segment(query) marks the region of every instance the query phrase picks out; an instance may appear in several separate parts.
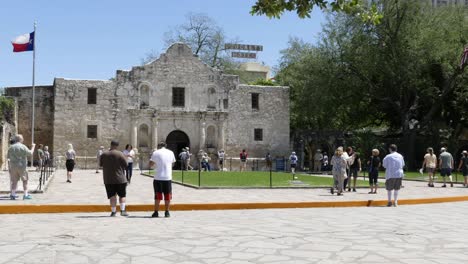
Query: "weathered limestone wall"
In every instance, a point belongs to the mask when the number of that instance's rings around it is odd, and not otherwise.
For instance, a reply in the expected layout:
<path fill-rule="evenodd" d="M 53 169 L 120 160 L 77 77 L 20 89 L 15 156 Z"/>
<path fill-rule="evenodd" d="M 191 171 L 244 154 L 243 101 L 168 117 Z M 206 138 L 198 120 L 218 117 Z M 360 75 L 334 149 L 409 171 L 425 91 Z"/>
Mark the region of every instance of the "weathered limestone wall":
<path fill-rule="evenodd" d="M 85 167 L 84 161 L 95 162 L 95 159 L 85 159 L 85 157 L 95 157 L 98 148 L 102 145 L 107 148 L 112 139 L 122 140 L 127 138 L 129 127 L 124 125 L 126 109 L 122 103 L 124 95 L 116 86 L 113 81 L 77 80 L 69 80 L 61 78 L 56 78 L 54 82 L 55 90 L 55 113 L 54 126 L 54 154 L 64 163 L 64 157 L 68 144 L 72 144 L 77 154 L 77 167 Z M 88 104 L 88 88 L 97 88 L 97 104 Z M 97 138 L 87 138 L 87 131 L 88 125 L 97 125 Z"/>
<path fill-rule="evenodd" d="M 36 145 L 41 144 L 49 146 L 49 150 L 53 152 L 54 146 L 53 142 L 54 112 L 54 86 L 35 86 L 35 141 Z M 31 131 L 32 109 L 32 87 L 9 87 L 5 89 L 6 96 L 16 97 L 17 107 L 17 122 L 16 126 L 19 134 L 22 134 L 24 138 L 24 143 L 29 147 L 31 144 Z M 34 159 L 37 159 L 37 152 Z"/>
<path fill-rule="evenodd" d="M 289 87 L 267 86 L 258 86 L 240 85 L 235 89 L 230 91 L 229 98 L 230 100 L 228 125 L 226 129 L 227 141 L 227 150 L 229 155 L 237 158 L 242 149 L 245 148 L 251 157 L 255 157 L 262 158 L 268 151 L 274 157 L 280 157 L 289 155 L 290 148 L 289 143 L 290 138 L 289 95 Z M 259 93 L 259 110 L 252 109 L 251 93 Z M 254 141 L 254 128 L 263 129 L 263 141 Z"/>
<path fill-rule="evenodd" d="M 222 100 L 227 98 L 228 91 L 235 88 L 238 83 L 238 76 L 225 75 L 201 62 L 199 58 L 193 55 L 191 49 L 184 44 L 177 43 L 169 47 L 166 53 L 162 54 L 160 58 L 146 65 L 137 67 L 133 67 L 131 71 L 117 71 L 116 81 L 119 88 L 122 87 L 125 91 L 124 95 L 128 100 L 128 107 L 139 108 L 139 104 L 145 100 L 145 97 L 149 96 L 149 108 L 153 107 L 163 111 L 178 111 L 189 112 L 222 110 Z M 172 87 L 180 87 L 185 88 L 185 107 L 172 107 Z M 149 92 L 145 94 L 144 87 L 149 88 Z"/>
<path fill-rule="evenodd" d="M 9 146 L 10 146 L 9 141 L 11 139 L 12 135 L 16 134 L 16 128 L 12 125 L 6 122 L 2 122 L 0 127 L 0 139 L 1 137 L 0 145 L 0 152 L 1 150 L 0 159 L 0 165 L 2 170 L 4 170 L 8 169 L 7 162 L 7 154 Z"/>

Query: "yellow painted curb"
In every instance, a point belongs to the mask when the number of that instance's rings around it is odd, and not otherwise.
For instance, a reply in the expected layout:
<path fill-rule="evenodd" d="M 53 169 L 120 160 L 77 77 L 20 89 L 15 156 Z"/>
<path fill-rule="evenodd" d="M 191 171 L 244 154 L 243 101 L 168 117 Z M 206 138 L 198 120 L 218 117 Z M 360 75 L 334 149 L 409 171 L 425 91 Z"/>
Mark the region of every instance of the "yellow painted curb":
<path fill-rule="evenodd" d="M 387 200 L 369 200 L 365 201 L 349 201 L 301 202 L 279 203 L 275 202 L 271 203 L 225 203 L 203 204 L 175 204 L 171 205 L 171 211 L 209 210 L 231 210 L 254 209 L 277 209 L 300 208 L 315 208 L 338 207 L 360 207 L 383 206 L 387 204 Z M 72 213 L 95 212 L 109 212 L 109 205 L 64 205 L 58 204 L 52 205 L 48 204 L 46 205 L 0 205 L 0 214 L 15 214 L 38 213 Z M 468 201 L 468 196 L 455 196 L 453 197 L 421 198 L 415 199 L 407 199 L 399 200 L 399 205 L 408 205 L 436 203 L 457 202 Z M 151 204 L 141 204 L 139 205 L 127 205 L 127 211 L 153 211 L 155 207 Z M 160 210 L 164 210 L 162 204 Z"/>

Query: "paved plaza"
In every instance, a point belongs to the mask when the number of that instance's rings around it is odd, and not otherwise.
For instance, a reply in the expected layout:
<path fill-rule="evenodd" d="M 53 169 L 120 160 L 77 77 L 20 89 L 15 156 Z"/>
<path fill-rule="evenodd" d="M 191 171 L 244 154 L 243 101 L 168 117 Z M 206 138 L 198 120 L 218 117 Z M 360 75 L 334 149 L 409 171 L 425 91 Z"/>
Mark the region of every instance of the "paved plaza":
<path fill-rule="evenodd" d="M 468 231 L 466 224 L 467 202 L 442 204 L 402 206 L 396 208 L 374 207 L 306 209 L 212 211 L 193 211 L 173 212 L 172 218 L 149 218 L 150 212 L 132 212 L 129 218 L 119 216 L 112 218 L 104 213 L 1 215 L 0 263 L 16 264 L 61 263 L 137 264 L 150 263 L 228 263 L 232 264 L 263 263 L 409 263 L 436 263 L 447 264 L 468 263 Z"/>
<path fill-rule="evenodd" d="M 32 170 L 28 170 L 28 178 L 29 176 L 28 188 L 30 192 L 42 192 L 44 188 L 41 184 L 41 188 L 39 188 L 40 182 L 39 183 L 40 176 L 40 172 L 38 171 Z M 8 171 L 0 171 L 0 197 L 5 194 L 9 194 L 10 192 L 10 177 Z M 23 192 L 23 185 L 21 181 L 18 182 L 18 187 L 17 191 L 21 193 Z"/>
<path fill-rule="evenodd" d="M 445 264 L 468 263 L 468 230 L 466 226 L 466 213 L 468 209 L 468 202 L 400 206 L 395 208 L 374 207 L 248 210 L 191 211 L 174 211 L 171 218 L 150 218 L 151 212 L 130 212 L 130 217 L 109 217 L 109 212 L 97 213 L 41 214 L 0 214 L 0 263 L 16 264 L 63 263 L 89 264 L 186 263 L 286 263 L 435 263 Z M 386 193 L 382 189 L 378 195 L 369 195 L 367 189 L 360 189 L 355 193 L 346 193 L 343 197 L 331 196 L 326 189 L 203 189 L 199 190 L 174 184 L 174 203 L 294 202 L 386 199 Z M 108 204 L 102 182 L 102 175 L 89 170 L 76 170 L 71 183 L 66 183 L 66 172 L 59 169 L 51 180 L 45 193 L 34 194 L 34 200 L 8 200 L 4 193 L 0 205 L 33 204 Z M 450 188 L 427 188 L 425 182 L 404 182 L 405 187 L 400 194 L 401 199 L 458 196 L 467 195 L 468 189 L 458 186 Z M 128 189 L 128 204 L 151 204 L 153 200 L 152 179 L 136 172 Z"/>
<path fill-rule="evenodd" d="M 342 196 L 331 195 L 328 188 L 306 189 L 195 189 L 174 184 L 173 189 L 174 204 L 181 203 L 229 203 L 252 202 L 302 202 L 325 201 L 344 201 L 383 200 L 387 199 L 386 191 L 382 188 L 376 196 L 368 194 L 369 188 L 359 188 L 356 193 L 347 192 Z M 58 170 L 49 184 L 46 193 L 33 194 L 33 200 L 20 200 L 10 201 L 7 194 L 0 194 L 0 205 L 23 204 L 108 204 L 101 173 L 96 173 L 92 170 L 75 170 L 71 184 L 66 182 L 66 170 Z M 400 193 L 400 199 L 463 196 L 468 195 L 468 188 L 464 188 L 459 184 L 452 188 L 440 188 L 441 184 L 437 184 L 435 188 L 428 188 L 425 182 L 404 181 L 404 187 Z M 153 200 L 152 178 L 140 175 L 135 169 L 131 184 L 127 189 L 127 204 L 151 204 Z M 2 174 L 4 183 L 9 174 Z"/>

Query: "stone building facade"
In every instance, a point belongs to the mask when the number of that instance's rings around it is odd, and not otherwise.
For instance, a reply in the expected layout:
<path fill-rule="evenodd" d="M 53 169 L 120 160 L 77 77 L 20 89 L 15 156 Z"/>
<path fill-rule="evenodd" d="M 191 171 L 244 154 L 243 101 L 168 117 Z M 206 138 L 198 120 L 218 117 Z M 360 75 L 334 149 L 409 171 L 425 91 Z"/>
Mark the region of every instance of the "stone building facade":
<path fill-rule="evenodd" d="M 50 142 L 51 153 L 57 160 L 62 159 L 68 144 L 73 144 L 79 158 L 95 164 L 95 154 L 100 144 L 107 147 L 112 139 L 120 140 L 122 149 L 127 143 L 137 147 L 140 159 L 139 164 L 142 168 L 147 167 L 148 157 L 159 141 L 166 141 L 169 148 L 178 154 L 183 147 L 189 147 L 194 155 L 201 149 L 212 154 L 213 159 L 217 150 L 224 149 L 228 156 L 237 158 L 242 149 L 247 149 L 251 157 L 263 157 L 268 150 L 273 156 L 286 156 L 289 151 L 289 88 L 241 85 L 237 76 L 225 74 L 202 63 L 185 44 L 175 43 L 155 61 L 143 66 L 134 67 L 128 71 L 117 70 L 116 77 L 111 80 L 75 80 L 56 78 L 53 85 L 40 88 L 35 120 L 44 120 L 36 123 L 37 143 Z M 24 134 L 27 142 L 30 120 L 27 113 L 30 105 L 30 88 L 6 88 L 7 95 L 19 97 L 20 110 L 18 128 L 19 132 Z M 191 161 L 196 165 L 196 157 Z"/>

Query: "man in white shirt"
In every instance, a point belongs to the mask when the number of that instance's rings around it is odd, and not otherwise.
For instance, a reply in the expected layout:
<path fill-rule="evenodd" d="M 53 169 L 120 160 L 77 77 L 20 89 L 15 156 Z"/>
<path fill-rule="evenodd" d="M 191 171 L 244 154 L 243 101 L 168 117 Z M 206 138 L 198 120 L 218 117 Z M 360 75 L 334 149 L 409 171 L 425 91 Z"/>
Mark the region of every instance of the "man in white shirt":
<path fill-rule="evenodd" d="M 397 152 L 397 146 L 393 143 L 389 148 L 390 153 L 383 160 L 383 166 L 386 170 L 385 176 L 386 180 L 385 184 L 388 195 L 388 207 L 392 206 L 392 202 L 391 198 L 392 194 L 392 190 L 394 193 L 394 202 L 393 204 L 395 207 L 398 206 L 398 192 L 402 184 L 402 179 L 404 174 L 403 172 L 403 168 L 405 164 L 403 156 Z"/>
<path fill-rule="evenodd" d="M 150 167 L 155 168 L 155 173 L 154 177 L 153 186 L 155 194 L 155 210 L 151 217 L 159 217 L 158 212 L 160 202 L 164 196 L 165 206 L 165 217 L 170 217 L 169 208 L 172 197 L 172 168 L 176 161 L 174 153 L 170 150 L 166 149 L 166 142 L 161 142 L 157 146 L 158 150 L 154 151 L 151 157 L 150 162 Z"/>

